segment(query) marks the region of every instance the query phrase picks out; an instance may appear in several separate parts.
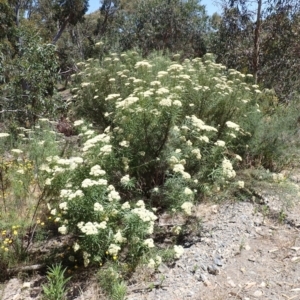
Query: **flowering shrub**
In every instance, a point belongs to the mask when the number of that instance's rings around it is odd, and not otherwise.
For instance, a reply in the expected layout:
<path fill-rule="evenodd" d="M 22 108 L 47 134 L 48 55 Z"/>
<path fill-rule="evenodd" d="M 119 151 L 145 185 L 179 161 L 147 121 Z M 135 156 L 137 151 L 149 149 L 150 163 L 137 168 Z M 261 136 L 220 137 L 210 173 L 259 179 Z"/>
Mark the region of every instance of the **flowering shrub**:
<path fill-rule="evenodd" d="M 143 59 L 134 51 L 119 55 L 113 53 L 100 62 L 96 59 L 91 59 L 86 62 L 79 63 L 80 72 L 75 77 L 78 84 L 73 90 L 73 97 L 69 100 L 76 114 L 98 126 L 102 131 L 106 129 L 110 141 L 100 151 L 113 152 L 113 159 L 103 168 L 110 174 L 121 174 L 137 181 L 135 185 L 153 204 L 161 207 L 178 208 L 183 202 L 175 203 L 178 197 L 172 187 L 168 188 L 168 180 L 176 181 L 184 189 L 187 185 L 193 189 L 197 188 L 198 195 L 205 192 L 206 187 L 216 182 L 224 185 L 228 179 L 234 178 L 234 170 L 226 169 L 224 159 L 228 160 L 227 167 L 231 164 L 238 163 L 241 157 L 235 154 L 245 154 L 247 144 L 253 132 L 253 124 L 262 118 L 258 101 L 262 102 L 262 95 L 257 85 L 251 85 L 251 75 L 245 75 L 233 70 L 225 70 L 224 66 L 214 63 L 212 55 L 208 54 L 201 59 L 185 60 L 181 63 L 155 54 L 147 60 Z M 90 149 L 96 140 L 92 139 L 85 143 L 84 150 Z M 158 192 L 154 192 L 155 187 L 162 187 Z M 88 136 L 89 130 L 82 134 Z"/>
<path fill-rule="evenodd" d="M 23 127 L 15 128 L 15 137 L 6 133 L 1 133 L 0 136 L 1 151 L 0 156 L 0 213 L 1 217 L 0 224 L 0 256 L 3 262 L 12 265 L 26 257 L 34 239 L 42 229 L 45 224 L 42 219 L 44 213 L 42 209 L 41 204 L 43 197 L 43 189 L 47 175 L 48 168 L 44 168 L 43 161 L 50 155 L 58 154 L 60 151 L 58 143 L 58 137 L 48 119 L 42 119 L 34 129 L 27 129 Z"/>
<path fill-rule="evenodd" d="M 131 204 L 127 202 L 122 203 L 120 194 L 113 185 L 108 182 L 108 177 L 105 171 L 97 163 L 96 165 L 90 164 L 93 160 L 86 151 L 83 151 L 84 160 L 79 157 L 71 157 L 68 159 L 61 159 L 58 157 L 48 157 L 50 173 L 54 176 L 50 179 L 49 188 L 61 187 L 59 196 L 60 200 L 58 204 L 54 208 L 50 203 L 48 206 L 50 213 L 61 226 L 57 229 L 62 235 L 71 232 L 76 234 L 77 239 L 74 243 L 73 248 L 74 252 L 81 251 L 83 256 L 85 267 L 91 262 L 97 262 L 101 264 L 105 259 L 110 258 L 113 260 L 117 260 L 122 250 L 127 249 L 129 258 L 137 264 L 139 257 L 153 247 L 154 247 L 153 240 L 147 238 L 153 231 L 154 222 L 157 218 L 154 213 L 146 208 L 144 201 L 141 200 Z M 103 162 L 110 158 L 105 152 L 100 152 Z M 103 148 L 103 140 L 98 147 Z"/>
<path fill-rule="evenodd" d="M 160 56 L 154 56 L 147 60 L 141 58 L 137 53 L 129 52 L 120 55 L 112 54 L 101 61 L 91 59 L 77 66 L 82 70 L 73 78 L 78 85 L 72 89 L 73 97 L 68 100 L 76 115 L 85 118 L 75 120 L 74 125 L 81 139 L 81 147 L 76 157 L 62 158 L 55 156 L 47 157 L 47 163 L 42 168 L 48 175 L 46 182 L 52 198 L 48 205 L 52 217 L 59 225 L 58 231 L 62 234 L 72 233 L 75 238 L 73 250 L 81 253 L 85 266 L 95 262 L 101 264 L 108 259 L 112 261 L 124 260 L 134 266 L 143 258 L 151 268 L 156 268 L 161 260 L 155 251 L 155 244 L 153 240 L 154 227 L 157 214 L 162 210 L 179 211 L 187 216 L 191 215 L 195 200 L 211 190 L 212 186 L 226 187 L 235 177 L 234 165 L 243 159 L 235 151 L 237 144 L 241 148 L 240 141 L 249 135 L 238 122 L 246 118 L 246 114 L 260 116 L 256 103 L 256 96 L 260 92 L 257 87 L 246 83 L 251 79 L 233 70 L 226 71 L 224 67 L 213 62 L 211 55 L 206 55 L 203 59 L 185 60 L 182 64 Z M 183 254 L 183 247 L 175 245 L 173 252 L 176 259 Z M 181 229 L 174 227 L 174 232 L 179 233 Z"/>

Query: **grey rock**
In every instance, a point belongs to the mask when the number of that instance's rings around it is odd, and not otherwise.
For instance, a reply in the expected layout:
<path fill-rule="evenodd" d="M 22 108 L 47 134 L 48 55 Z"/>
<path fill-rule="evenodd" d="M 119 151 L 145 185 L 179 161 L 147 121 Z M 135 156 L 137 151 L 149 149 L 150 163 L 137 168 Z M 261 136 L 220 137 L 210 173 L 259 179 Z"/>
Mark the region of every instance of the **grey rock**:
<path fill-rule="evenodd" d="M 207 267 L 208 274 L 209 273 L 213 275 L 218 275 L 220 271 L 219 271 L 218 267 L 214 264 L 210 265 Z"/>
<path fill-rule="evenodd" d="M 167 273 L 169 269 L 164 263 L 161 263 L 158 268 L 158 271 L 161 273 Z"/>
<path fill-rule="evenodd" d="M 263 292 L 259 290 L 256 290 L 253 294 L 254 297 L 257 298 L 261 297 L 263 294 Z"/>
<path fill-rule="evenodd" d="M 223 263 L 220 258 L 221 257 L 215 257 L 213 261 L 214 261 L 214 264 L 221 267 L 222 265 L 223 267 Z"/>
<path fill-rule="evenodd" d="M 199 273 L 198 272 L 195 276 L 198 281 L 204 282 L 208 280 L 207 276 L 205 274 L 201 273 L 202 274 Z"/>
<path fill-rule="evenodd" d="M 12 300 L 17 299 L 18 296 L 21 291 L 22 284 L 20 282 L 17 278 L 10 279 L 6 286 L 3 293 L 2 300 Z"/>

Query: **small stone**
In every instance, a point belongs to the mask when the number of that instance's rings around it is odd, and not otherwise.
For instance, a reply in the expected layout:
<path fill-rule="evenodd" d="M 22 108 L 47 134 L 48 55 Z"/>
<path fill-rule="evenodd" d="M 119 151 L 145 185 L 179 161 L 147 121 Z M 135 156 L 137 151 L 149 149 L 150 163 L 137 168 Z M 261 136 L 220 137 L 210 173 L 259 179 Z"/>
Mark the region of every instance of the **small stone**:
<path fill-rule="evenodd" d="M 256 290 L 253 294 L 254 297 L 258 298 L 262 296 L 263 294 L 263 292 L 259 290 Z"/>
<path fill-rule="evenodd" d="M 228 283 L 231 287 L 236 287 L 236 284 L 232 281 L 234 280 L 229 280 Z"/>
<path fill-rule="evenodd" d="M 278 248 L 275 248 L 270 250 L 267 252 L 272 253 L 278 251 Z"/>
<path fill-rule="evenodd" d="M 246 283 L 245 289 L 249 289 L 256 285 L 256 282 L 250 282 Z"/>
<path fill-rule="evenodd" d="M 208 280 L 208 279 L 204 274 L 200 274 L 198 280 L 204 282 Z"/>
<path fill-rule="evenodd" d="M 219 270 L 217 266 L 213 264 L 214 265 L 209 265 L 207 268 L 208 273 L 213 274 L 211 275 L 215 275 L 219 274 Z"/>
<path fill-rule="evenodd" d="M 247 251 L 248 251 L 252 248 L 248 245 L 249 244 L 245 245 L 244 249 Z"/>
<path fill-rule="evenodd" d="M 216 264 L 218 266 L 223 266 L 223 264 L 220 258 L 216 257 L 214 259 L 214 264 Z"/>
<path fill-rule="evenodd" d="M 291 260 L 292 262 L 299 261 L 300 259 L 300 257 L 293 257 Z"/>
<path fill-rule="evenodd" d="M 203 282 L 205 286 L 211 286 L 211 282 L 208 280 L 207 280 Z"/>
<path fill-rule="evenodd" d="M 158 271 L 161 273 L 168 273 L 166 272 L 170 269 L 163 263 L 161 263 L 158 268 Z"/>
<path fill-rule="evenodd" d="M 259 285 L 262 287 L 266 287 L 266 284 L 267 283 L 263 282 Z"/>
<path fill-rule="evenodd" d="M 250 256 L 248 259 L 249 261 L 254 262 L 256 261 L 256 258 L 254 256 Z"/>
<path fill-rule="evenodd" d="M 22 289 L 30 288 L 31 286 L 31 282 L 24 282 L 22 286 Z"/>

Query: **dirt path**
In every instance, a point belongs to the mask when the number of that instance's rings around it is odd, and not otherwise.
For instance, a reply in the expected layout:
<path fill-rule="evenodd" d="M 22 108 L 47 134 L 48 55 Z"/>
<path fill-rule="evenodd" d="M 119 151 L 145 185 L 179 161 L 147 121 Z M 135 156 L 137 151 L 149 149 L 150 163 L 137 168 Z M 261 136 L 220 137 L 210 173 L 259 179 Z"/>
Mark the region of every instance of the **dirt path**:
<path fill-rule="evenodd" d="M 154 282 L 162 283 L 155 288 L 148 283 L 143 286 L 139 283 L 130 287 L 131 292 L 128 298 L 130 300 L 139 300 L 143 299 L 152 300 L 164 300 L 169 299 L 176 300 L 191 299 L 195 300 L 240 299 L 246 300 L 253 299 L 267 299 L 271 300 L 290 299 L 300 299 L 300 229 L 300 209 L 299 202 L 300 198 L 297 193 L 299 181 L 297 177 L 290 175 L 289 187 L 295 188 L 292 194 L 284 183 L 267 184 L 263 186 L 263 192 L 250 202 L 223 203 L 222 205 L 200 204 L 197 209 L 197 214 L 203 221 L 203 229 L 199 241 L 186 249 L 181 259 L 177 261 L 173 268 L 164 268 L 161 274 L 156 274 Z"/>

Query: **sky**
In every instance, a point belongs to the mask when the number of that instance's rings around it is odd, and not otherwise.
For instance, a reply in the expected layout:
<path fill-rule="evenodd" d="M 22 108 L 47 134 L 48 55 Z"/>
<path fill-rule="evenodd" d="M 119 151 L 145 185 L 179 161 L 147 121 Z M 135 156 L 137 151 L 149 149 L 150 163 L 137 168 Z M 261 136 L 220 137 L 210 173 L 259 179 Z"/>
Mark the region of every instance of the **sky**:
<path fill-rule="evenodd" d="M 201 4 L 206 6 L 206 10 L 208 14 L 208 15 L 212 15 L 214 12 L 218 12 L 219 9 L 218 8 L 213 2 L 215 1 L 211 0 L 201 0 Z M 89 0 L 89 8 L 88 13 L 90 13 L 95 11 L 99 9 L 100 5 L 100 0 Z"/>

